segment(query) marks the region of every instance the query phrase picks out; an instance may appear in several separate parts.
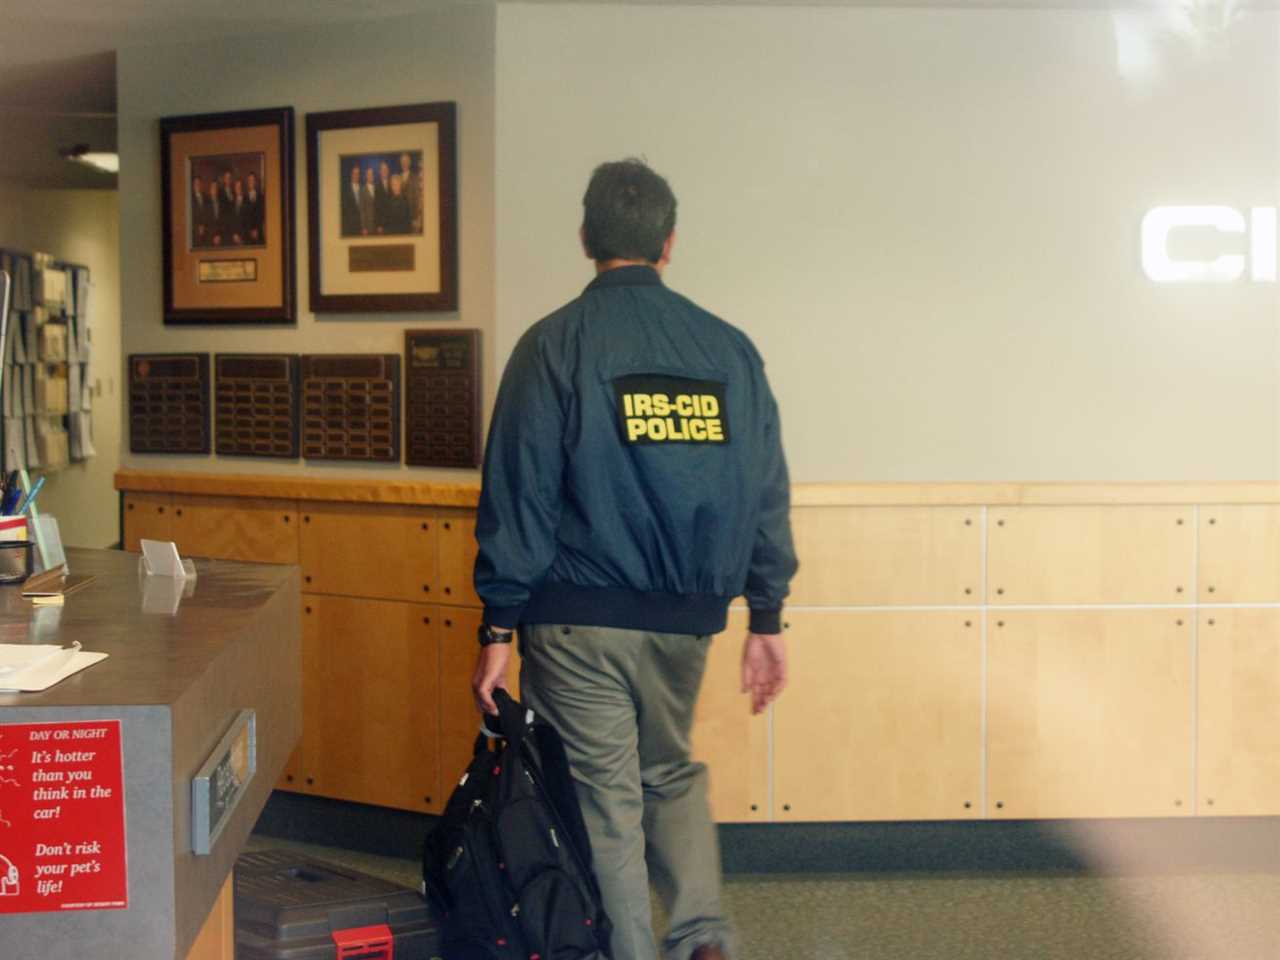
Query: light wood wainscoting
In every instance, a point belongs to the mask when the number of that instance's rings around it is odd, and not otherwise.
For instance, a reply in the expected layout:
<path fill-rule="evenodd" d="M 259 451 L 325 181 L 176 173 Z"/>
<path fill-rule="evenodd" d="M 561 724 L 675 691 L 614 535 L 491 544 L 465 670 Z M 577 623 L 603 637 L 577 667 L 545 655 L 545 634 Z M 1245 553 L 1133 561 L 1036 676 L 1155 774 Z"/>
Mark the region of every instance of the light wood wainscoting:
<path fill-rule="evenodd" d="M 1280 803 L 1280 485 L 957 485 L 797 485 L 792 516 L 801 565 L 786 614 L 792 683 L 776 706 L 754 718 L 739 690 L 739 654 L 747 616 L 735 607 L 725 634 L 713 643 L 694 730 L 694 753 L 710 764 L 712 810 L 724 822 L 1278 815 Z M 437 814 L 470 755 L 477 721 L 469 690 L 480 604 L 471 587 L 476 488 L 455 485 L 120 472 L 126 547 L 136 550 L 139 537 L 175 539 L 183 554 L 301 564 L 304 578 L 304 737 L 279 786 L 306 793 Z"/>

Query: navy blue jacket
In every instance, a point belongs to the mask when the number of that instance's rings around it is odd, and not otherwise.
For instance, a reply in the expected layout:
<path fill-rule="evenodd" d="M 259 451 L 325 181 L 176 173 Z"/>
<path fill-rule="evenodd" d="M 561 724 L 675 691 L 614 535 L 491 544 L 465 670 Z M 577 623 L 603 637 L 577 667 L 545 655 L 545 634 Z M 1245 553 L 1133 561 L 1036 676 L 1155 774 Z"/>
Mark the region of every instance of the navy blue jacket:
<path fill-rule="evenodd" d="M 476 531 L 479 548 L 474 580 L 490 625 L 560 623 L 703 635 L 723 631 L 729 602 L 746 592 L 753 632 L 779 633 L 781 608 L 796 566 L 789 519 L 789 481 L 781 443 L 778 413 L 758 352 L 744 334 L 663 285 L 657 271 L 645 266 L 626 266 L 603 272 L 579 297 L 531 327 L 519 341 L 504 372 L 488 438 Z"/>

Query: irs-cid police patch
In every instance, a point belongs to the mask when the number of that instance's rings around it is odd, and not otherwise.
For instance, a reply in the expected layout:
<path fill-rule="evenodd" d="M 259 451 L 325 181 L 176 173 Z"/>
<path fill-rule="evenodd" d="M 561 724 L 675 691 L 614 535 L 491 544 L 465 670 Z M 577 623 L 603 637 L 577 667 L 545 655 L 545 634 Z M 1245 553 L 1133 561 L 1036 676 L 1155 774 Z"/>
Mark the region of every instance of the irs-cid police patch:
<path fill-rule="evenodd" d="M 723 382 L 690 379 L 656 374 L 635 374 L 613 379 L 623 441 L 631 445 L 673 443 L 720 444 L 729 443 L 730 433 L 725 402 L 725 386 Z"/>

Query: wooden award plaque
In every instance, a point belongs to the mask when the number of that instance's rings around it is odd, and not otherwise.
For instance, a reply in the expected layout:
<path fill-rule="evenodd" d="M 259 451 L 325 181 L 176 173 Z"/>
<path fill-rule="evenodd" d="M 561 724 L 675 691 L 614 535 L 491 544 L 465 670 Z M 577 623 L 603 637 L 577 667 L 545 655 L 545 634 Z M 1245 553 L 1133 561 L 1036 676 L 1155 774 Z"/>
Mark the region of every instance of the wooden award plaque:
<path fill-rule="evenodd" d="M 238 354 L 220 354 L 215 357 L 215 450 L 218 455 L 295 458 L 299 455 L 298 430 L 299 419 L 298 380 L 299 358 L 295 355 L 273 354 L 244 355 Z"/>
<path fill-rule="evenodd" d="M 130 450 L 134 453 L 167 453 L 206 454 L 210 453 L 209 353 L 192 354 L 135 354 L 129 356 L 129 412 Z"/>
<path fill-rule="evenodd" d="M 352 354 L 348 355 L 310 355 L 301 357 L 302 409 L 301 444 L 304 458 L 380 462 L 398 462 L 400 457 L 399 416 L 400 392 L 400 357 L 393 354 Z"/>
<path fill-rule="evenodd" d="M 479 330 L 454 330 L 406 331 L 406 463 L 417 466 L 457 467 L 474 468 L 480 463 L 480 379 Z"/>

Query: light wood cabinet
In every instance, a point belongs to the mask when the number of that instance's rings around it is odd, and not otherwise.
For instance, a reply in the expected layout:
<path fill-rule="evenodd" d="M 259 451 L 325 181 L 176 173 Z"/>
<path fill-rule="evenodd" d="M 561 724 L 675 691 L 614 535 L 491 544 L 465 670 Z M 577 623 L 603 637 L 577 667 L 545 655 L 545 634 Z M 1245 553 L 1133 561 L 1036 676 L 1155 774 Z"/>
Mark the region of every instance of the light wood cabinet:
<path fill-rule="evenodd" d="M 1167 604 L 1192 602 L 1195 547 L 1194 511 L 1190 507 L 1136 506 L 1003 507 L 988 512 L 988 602 L 992 604 Z"/>
<path fill-rule="evenodd" d="M 441 729 L 440 763 L 447 795 L 472 760 L 475 739 L 479 731 L 480 715 L 471 692 L 471 682 L 477 658 L 477 629 L 481 620 L 481 611 L 466 609 L 442 609 L 438 610 L 441 657 L 439 701 Z"/>
<path fill-rule="evenodd" d="M 303 576 L 303 592 L 434 604 L 439 598 L 436 519 L 433 511 L 423 508 L 377 505 L 337 504 L 306 504 L 301 508 L 300 551 Z"/>
<path fill-rule="evenodd" d="M 992 611 L 989 626 L 988 733 L 989 817 L 1002 818 L 1174 817 L 1192 813 L 1192 626 L 1190 610 L 1107 610 L 1103 611 Z"/>
<path fill-rule="evenodd" d="M 1199 812 L 1203 815 L 1280 816 L 1280 609 L 1264 609 L 1218 609 L 1201 612 L 1199 635 L 1199 701 L 1198 726 Z"/>
<path fill-rule="evenodd" d="M 297 504 L 293 501 L 178 495 L 173 500 L 171 533 L 181 555 L 268 563 L 297 564 L 299 557 Z"/>
<path fill-rule="evenodd" d="M 303 597 L 303 696 L 304 731 L 299 763 L 302 791 L 364 803 L 424 811 L 439 810 L 440 693 L 440 634 L 433 621 L 433 609 L 417 604 L 314 595 Z"/>
<path fill-rule="evenodd" d="M 799 507 L 792 511 L 793 534 L 801 563 L 788 602 L 797 606 L 979 604 L 982 584 L 982 508 L 878 507 Z"/>
<path fill-rule="evenodd" d="M 473 574 L 477 550 L 474 513 L 467 513 L 460 510 L 440 510 L 437 517 L 438 561 L 438 601 L 445 604 L 469 606 L 481 606 L 481 601 L 474 591 Z"/>
<path fill-rule="evenodd" d="M 173 540 L 173 495 L 161 493 L 129 493 L 124 494 L 124 521 L 123 540 L 124 550 L 140 553 L 139 540 L 144 539 L 167 541 Z"/>
<path fill-rule="evenodd" d="M 762 822 L 770 820 L 769 712 L 751 715 L 749 697 L 741 692 L 741 651 L 747 627 L 746 610 L 735 610 L 730 613 L 726 630 L 712 640 L 695 715 L 692 738 L 692 758 L 707 765 L 709 770 L 709 801 L 714 819 L 720 822 Z"/>
<path fill-rule="evenodd" d="M 775 819 L 787 821 L 963 819 L 980 815 L 982 759 L 982 628 L 977 614 L 960 611 L 898 612 L 793 611 L 787 614 L 791 684 L 774 705 Z"/>
<path fill-rule="evenodd" d="M 1200 507 L 1200 546 L 1199 599 L 1205 603 L 1280 603 L 1280 505 L 1221 505 Z"/>

